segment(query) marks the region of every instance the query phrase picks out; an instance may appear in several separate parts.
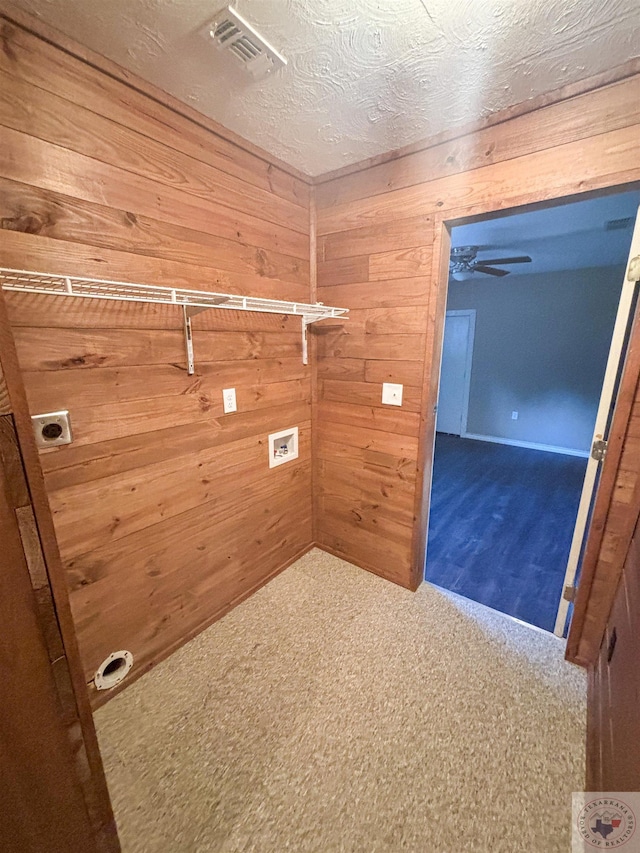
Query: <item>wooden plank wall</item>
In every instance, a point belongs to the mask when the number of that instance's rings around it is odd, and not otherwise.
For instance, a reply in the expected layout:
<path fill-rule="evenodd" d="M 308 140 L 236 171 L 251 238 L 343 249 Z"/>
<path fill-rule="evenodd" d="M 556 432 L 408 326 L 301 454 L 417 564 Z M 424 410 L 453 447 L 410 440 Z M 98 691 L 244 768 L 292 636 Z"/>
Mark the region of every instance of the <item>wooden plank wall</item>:
<path fill-rule="evenodd" d="M 310 368 L 302 366 L 300 321 L 278 315 L 255 315 L 221 310 L 205 312 L 194 319 L 196 375 L 187 376 L 179 309 L 10 294 L 6 295 L 31 412 L 70 409 L 74 444 L 41 454 L 60 549 L 67 573 L 72 606 L 87 683 L 109 652 L 129 648 L 135 659 L 133 675 L 143 672 L 306 550 L 312 542 L 310 471 Z M 310 301 L 309 185 L 298 177 L 218 136 L 125 84 L 0 17 L 0 213 L 2 266 L 305 301 Z M 295 425 L 300 427 L 301 456 L 294 464 L 268 469 L 266 434 Z M 238 413 L 222 414 L 222 388 L 237 389 Z"/>
<path fill-rule="evenodd" d="M 339 175 L 327 176 L 316 188 L 319 299 L 353 309 L 349 322 L 318 337 L 318 463 L 316 493 L 317 542 L 325 549 L 413 589 L 422 579 L 441 336 L 444 317 L 448 235 L 442 224 L 467 217 L 629 183 L 640 179 L 640 77 L 635 66 L 625 78 L 590 91 L 571 90 L 545 99 L 537 110 L 510 117 L 460 137 Z M 403 382 L 405 394 L 402 409 L 381 406 L 381 382 Z"/>

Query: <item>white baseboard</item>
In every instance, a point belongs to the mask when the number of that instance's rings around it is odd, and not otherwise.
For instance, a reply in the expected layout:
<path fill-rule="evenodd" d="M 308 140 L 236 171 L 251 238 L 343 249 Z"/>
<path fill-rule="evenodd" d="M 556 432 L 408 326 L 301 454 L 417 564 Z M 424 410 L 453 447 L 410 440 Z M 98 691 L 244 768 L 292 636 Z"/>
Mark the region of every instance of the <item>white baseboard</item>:
<path fill-rule="evenodd" d="M 484 441 L 489 442 L 532 449 L 584 458 L 589 458 L 589 451 L 584 451 L 576 449 L 530 442 L 494 436 L 466 433 L 462 433 L 461 438 Z"/>

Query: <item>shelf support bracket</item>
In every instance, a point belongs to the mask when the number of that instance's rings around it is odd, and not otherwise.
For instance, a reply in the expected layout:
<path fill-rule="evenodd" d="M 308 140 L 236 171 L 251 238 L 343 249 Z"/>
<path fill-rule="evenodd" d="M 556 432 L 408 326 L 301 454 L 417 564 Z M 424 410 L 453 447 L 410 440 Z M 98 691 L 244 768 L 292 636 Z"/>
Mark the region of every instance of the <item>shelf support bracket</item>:
<path fill-rule="evenodd" d="M 193 375 L 195 371 L 193 341 L 191 318 L 196 314 L 209 309 L 202 307 L 195 307 L 183 305 L 183 322 L 186 352 L 187 370 L 188 375 Z"/>
<path fill-rule="evenodd" d="M 308 365 L 308 327 L 313 321 L 304 316 L 302 318 L 302 361 L 303 365 Z"/>
<path fill-rule="evenodd" d="M 187 370 L 188 375 L 193 375 L 195 370 L 191 319 L 186 306 L 183 306 L 183 320 L 185 343 L 186 352 Z"/>

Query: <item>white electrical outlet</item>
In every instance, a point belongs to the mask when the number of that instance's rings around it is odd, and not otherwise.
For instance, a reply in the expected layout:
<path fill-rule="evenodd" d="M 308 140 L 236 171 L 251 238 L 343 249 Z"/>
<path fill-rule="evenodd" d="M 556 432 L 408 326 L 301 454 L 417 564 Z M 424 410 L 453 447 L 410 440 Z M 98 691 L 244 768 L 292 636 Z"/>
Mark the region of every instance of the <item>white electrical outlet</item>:
<path fill-rule="evenodd" d="M 382 390 L 382 403 L 388 405 L 402 406 L 403 384 L 383 383 Z"/>
<path fill-rule="evenodd" d="M 237 412 L 236 393 L 235 388 L 231 388 L 229 389 L 223 389 L 223 401 L 224 413 Z"/>
<path fill-rule="evenodd" d="M 518 411 L 512 411 L 511 417 L 513 421 L 518 419 Z"/>

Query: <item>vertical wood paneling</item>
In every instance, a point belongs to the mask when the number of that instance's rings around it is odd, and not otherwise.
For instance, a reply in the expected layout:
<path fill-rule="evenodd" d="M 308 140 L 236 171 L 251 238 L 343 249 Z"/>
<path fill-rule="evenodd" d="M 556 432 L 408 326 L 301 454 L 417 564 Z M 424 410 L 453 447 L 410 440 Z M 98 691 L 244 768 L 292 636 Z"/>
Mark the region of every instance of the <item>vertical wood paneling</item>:
<path fill-rule="evenodd" d="M 317 524 L 319 544 L 362 566 L 415 589 L 423 576 L 433 437 L 442 330 L 446 296 L 448 237 L 446 224 L 472 216 L 640 180 L 640 75 L 635 76 L 553 103 L 448 141 L 327 179 L 316 187 L 318 244 L 318 281 L 320 298 L 353 308 L 355 322 L 333 327 L 318 339 L 318 368 L 320 397 L 318 431 L 354 448 L 354 453 L 340 458 L 342 468 L 359 484 L 368 438 L 371 431 L 393 456 L 393 442 L 408 434 L 416 441 L 416 450 L 406 458 L 395 454 L 394 461 L 412 469 L 415 506 L 413 518 L 393 530 L 394 553 L 371 545 L 379 540 L 363 535 L 374 513 L 380 532 L 399 506 L 397 493 L 385 489 L 386 470 L 379 470 L 375 484 L 368 478 L 361 491 L 338 502 L 328 497 L 341 490 L 336 472 L 329 464 L 321 467 L 317 490 L 319 497 Z M 408 403 L 386 422 L 378 416 L 382 381 L 403 382 Z M 633 487 L 640 454 L 619 473 L 616 485 L 621 502 Z M 607 543 L 616 549 L 614 518 Z M 419 420 L 408 420 L 418 401 Z M 408 326 L 405 310 L 414 311 L 414 322 Z M 331 450 L 319 445 L 330 461 Z M 364 436 L 365 412 L 369 428 Z"/>
<path fill-rule="evenodd" d="M 300 320 L 212 310 L 194 318 L 196 375 L 186 374 L 180 311 L 171 308 L 59 299 L 9 294 L 7 300 L 31 413 L 69 408 L 75 443 L 41 454 L 85 674 L 94 706 L 107 699 L 91 685 L 96 668 L 109 653 L 124 647 L 135 656 L 131 678 L 139 675 L 306 550 L 312 542 L 310 449 L 311 371 L 302 365 Z M 0 226 L 3 230 L 0 264 L 5 266 L 305 301 L 310 299 L 309 187 L 300 179 L 242 148 L 13 24 L 4 21 L 0 71 Z M 298 424 L 302 447 L 298 460 L 273 471 L 268 468 L 267 433 Z M 236 387 L 238 413 L 223 414 L 222 388 Z"/>

